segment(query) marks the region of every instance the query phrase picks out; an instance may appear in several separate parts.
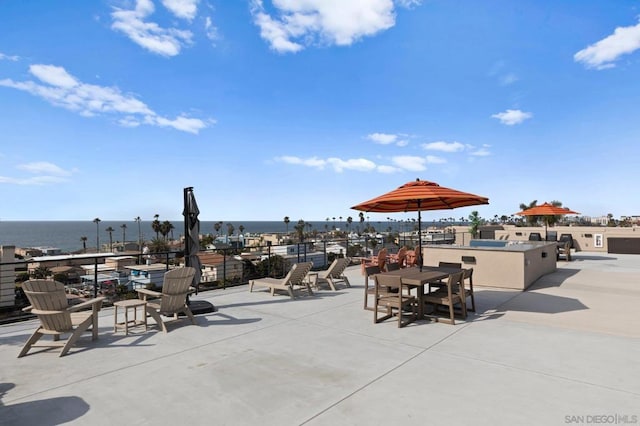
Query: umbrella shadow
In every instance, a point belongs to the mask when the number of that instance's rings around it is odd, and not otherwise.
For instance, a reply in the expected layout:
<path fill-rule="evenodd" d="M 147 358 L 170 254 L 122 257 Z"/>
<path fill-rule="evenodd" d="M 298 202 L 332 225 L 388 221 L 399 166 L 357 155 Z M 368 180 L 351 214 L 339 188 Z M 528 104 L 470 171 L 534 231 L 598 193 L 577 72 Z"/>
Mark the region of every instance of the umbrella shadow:
<path fill-rule="evenodd" d="M 581 271 L 579 269 L 565 268 L 559 268 L 553 272 L 545 275 L 541 277 L 532 284 L 527 288 L 526 292 L 547 288 L 561 287 L 567 280 L 575 275 Z"/>
<path fill-rule="evenodd" d="M 542 293 L 528 292 L 524 292 L 499 307 L 503 310 L 510 311 L 517 311 L 554 314 L 575 311 L 590 309 L 577 299 L 568 297 L 552 295 Z"/>
<path fill-rule="evenodd" d="M 617 257 L 607 256 L 587 255 L 576 254 L 572 255 L 572 261 L 581 262 L 579 261 L 592 260 L 599 261 L 597 260 L 607 261 L 611 261 L 619 259 Z"/>
<path fill-rule="evenodd" d="M 81 398 L 76 396 L 58 397 L 14 404 L 4 405 L 2 401 L 2 397 L 6 392 L 15 387 L 14 383 L 0 383 L 0 408 L 2 408 L 2 424 L 35 424 L 43 426 L 51 426 L 58 425 L 70 422 L 79 418 L 86 414 L 90 410 L 90 405 Z"/>

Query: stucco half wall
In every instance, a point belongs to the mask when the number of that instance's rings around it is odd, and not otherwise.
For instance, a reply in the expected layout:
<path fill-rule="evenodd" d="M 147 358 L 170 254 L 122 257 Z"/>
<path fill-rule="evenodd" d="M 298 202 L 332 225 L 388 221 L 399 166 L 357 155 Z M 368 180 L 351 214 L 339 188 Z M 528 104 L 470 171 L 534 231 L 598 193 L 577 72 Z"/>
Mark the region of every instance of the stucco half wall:
<path fill-rule="evenodd" d="M 515 242 L 504 247 L 477 247 L 450 245 L 430 245 L 423 248 L 424 264 L 428 266 L 436 266 L 441 262 L 452 262 L 461 263 L 463 268 L 474 268 L 473 279 L 474 286 L 482 286 L 524 290 L 540 277 L 556 270 L 556 243 L 538 242 L 525 243 Z"/>

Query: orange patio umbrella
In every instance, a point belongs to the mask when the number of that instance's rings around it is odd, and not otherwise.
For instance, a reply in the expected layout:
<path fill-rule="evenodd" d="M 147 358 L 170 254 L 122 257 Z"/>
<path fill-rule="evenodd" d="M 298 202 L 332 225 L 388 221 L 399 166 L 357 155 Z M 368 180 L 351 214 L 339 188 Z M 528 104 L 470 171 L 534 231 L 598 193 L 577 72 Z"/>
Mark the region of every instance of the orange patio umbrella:
<path fill-rule="evenodd" d="M 380 212 L 384 213 L 418 211 L 418 223 L 420 267 L 422 267 L 421 220 L 421 211 L 428 210 L 442 210 L 475 205 L 489 204 L 488 198 L 440 186 L 433 182 L 416 179 L 416 181 L 409 182 L 391 191 L 372 199 L 353 206 L 352 209 L 368 212 Z"/>
<path fill-rule="evenodd" d="M 514 214 L 522 216 L 560 216 L 574 214 L 581 214 L 564 207 L 556 206 L 547 202 L 544 203 L 544 204 L 532 207 L 519 212 Z M 545 237 L 547 232 L 547 221 L 545 218 Z"/>

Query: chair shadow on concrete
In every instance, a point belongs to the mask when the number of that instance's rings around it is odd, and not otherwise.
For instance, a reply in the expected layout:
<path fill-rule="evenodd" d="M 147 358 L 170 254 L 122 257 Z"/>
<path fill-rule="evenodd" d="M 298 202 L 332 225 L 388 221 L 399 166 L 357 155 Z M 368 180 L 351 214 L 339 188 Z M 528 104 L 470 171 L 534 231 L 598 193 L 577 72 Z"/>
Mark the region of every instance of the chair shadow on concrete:
<path fill-rule="evenodd" d="M 245 302 L 230 303 L 224 304 L 217 304 L 216 306 L 218 310 L 222 310 L 226 308 L 266 305 L 288 303 L 301 303 L 312 302 L 319 299 L 330 297 L 335 297 L 345 293 L 337 289 L 337 291 L 323 292 L 316 291 L 311 295 L 306 294 L 299 296 L 294 300 L 286 297 L 273 297 L 269 296 L 269 299 L 259 300 L 258 299 Z M 270 294 L 266 291 L 258 291 L 253 294 L 258 294 L 262 293 L 266 295 Z M 352 284 L 351 287 L 357 287 Z"/>
<path fill-rule="evenodd" d="M 28 425 L 51 426 L 63 424 L 79 419 L 89 411 L 90 407 L 82 398 L 76 396 L 58 397 L 27 402 L 5 405 L 2 401 L 2 397 L 6 392 L 15 387 L 14 383 L 0 383 L 0 406 L 2 413 L 1 420 L 2 424 L 23 424 Z"/>

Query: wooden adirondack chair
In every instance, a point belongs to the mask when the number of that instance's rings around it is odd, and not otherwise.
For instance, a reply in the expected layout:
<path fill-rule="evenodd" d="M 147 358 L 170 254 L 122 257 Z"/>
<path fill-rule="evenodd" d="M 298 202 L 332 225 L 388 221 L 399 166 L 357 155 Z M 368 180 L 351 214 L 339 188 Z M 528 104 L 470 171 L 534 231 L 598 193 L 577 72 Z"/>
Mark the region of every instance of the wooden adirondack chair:
<path fill-rule="evenodd" d="M 23 309 L 36 315 L 40 321 L 40 325 L 27 341 L 17 357 L 24 357 L 32 347 L 62 347 L 59 356 L 64 356 L 83 333 L 91 326 L 92 330 L 92 341 L 98 338 L 98 312 L 102 305 L 103 297 L 96 298 L 73 306 L 69 306 L 63 284 L 59 282 L 50 280 L 28 280 L 21 285 L 31 305 Z M 36 344 L 44 335 L 51 335 L 54 340 L 49 343 L 40 342 Z M 60 341 L 60 336 L 71 333 L 65 341 Z M 92 310 L 83 310 L 89 308 Z"/>
<path fill-rule="evenodd" d="M 165 334 L 167 330 L 166 324 L 160 315 L 173 316 L 174 320 L 178 320 L 178 314 L 183 314 L 191 320 L 192 324 L 196 324 L 195 319 L 187 304 L 187 297 L 191 292 L 195 290 L 191 285 L 196 272 L 193 267 L 182 267 L 167 271 L 164 275 L 164 279 L 162 288 L 162 292 L 159 292 L 146 289 L 136 289 L 143 300 L 147 301 L 146 308 L 146 313 L 153 318 Z M 154 301 L 148 298 L 159 298 Z"/>

